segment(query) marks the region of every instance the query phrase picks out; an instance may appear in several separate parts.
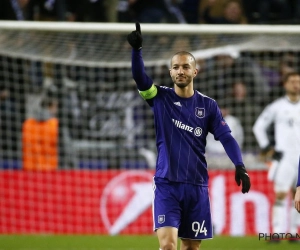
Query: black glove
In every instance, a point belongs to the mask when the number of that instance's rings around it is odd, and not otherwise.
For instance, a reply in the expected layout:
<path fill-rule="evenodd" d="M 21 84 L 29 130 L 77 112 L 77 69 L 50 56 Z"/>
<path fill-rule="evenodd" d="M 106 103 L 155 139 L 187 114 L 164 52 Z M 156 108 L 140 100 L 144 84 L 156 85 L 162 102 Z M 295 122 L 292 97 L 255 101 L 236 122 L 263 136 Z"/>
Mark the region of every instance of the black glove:
<path fill-rule="evenodd" d="M 136 23 L 136 30 L 132 31 L 127 37 L 127 40 L 132 47 L 133 48 L 137 50 L 141 49 L 142 47 L 143 38 L 142 37 L 140 25 L 139 23 Z"/>
<path fill-rule="evenodd" d="M 277 161 L 280 161 L 282 159 L 283 155 L 283 153 L 278 151 L 274 151 L 273 157 L 272 158 Z"/>
<path fill-rule="evenodd" d="M 250 189 L 251 186 L 250 179 L 245 167 L 243 166 L 236 166 L 235 176 L 235 180 L 238 186 L 240 186 L 242 180 L 242 193 L 248 193 Z"/>

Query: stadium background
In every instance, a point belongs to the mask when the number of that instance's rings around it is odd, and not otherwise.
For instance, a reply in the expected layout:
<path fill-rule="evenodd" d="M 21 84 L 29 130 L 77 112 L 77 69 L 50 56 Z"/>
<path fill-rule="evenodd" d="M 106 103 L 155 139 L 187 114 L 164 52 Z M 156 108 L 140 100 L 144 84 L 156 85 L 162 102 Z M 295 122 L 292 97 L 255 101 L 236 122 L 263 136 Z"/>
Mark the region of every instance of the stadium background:
<path fill-rule="evenodd" d="M 151 111 L 137 93 L 130 71 L 130 48 L 126 41 L 126 35 L 134 28 L 134 24 L 84 23 L 69 23 L 41 22 L 23 23 L 9 22 L 0 22 L 1 137 L 0 184 L 0 230 L 1 238 L 0 249 L 33 249 L 35 238 L 26 242 L 18 248 L 7 235 L 79 235 L 102 235 L 109 246 L 100 249 L 108 249 L 114 238 L 104 237 L 108 235 L 135 235 L 152 237 L 151 198 L 151 186 L 156 153 L 153 123 Z M 249 25 L 245 27 L 238 25 L 225 26 L 215 25 L 143 24 L 144 44 L 143 54 L 145 59 L 147 71 L 157 84 L 171 86 L 168 68 L 171 55 L 180 49 L 190 51 L 195 55 L 200 71 L 195 80 L 195 88 L 216 99 L 220 106 L 228 108 L 232 114 L 239 119 L 244 131 L 242 147 L 244 159 L 253 183 L 250 194 L 242 195 L 235 183 L 233 167 L 224 152 L 207 152 L 210 177 L 210 191 L 215 233 L 222 248 L 222 240 L 234 244 L 230 239 L 235 236 L 253 240 L 257 234 L 270 232 L 270 221 L 273 192 L 272 184 L 267 181 L 267 166 L 258 160 L 259 149 L 251 131 L 254 120 L 267 104 L 282 94 L 281 81 L 284 74 L 292 70 L 299 70 L 299 49 L 297 25 Z M 55 171 L 27 171 L 23 169 L 22 127 L 25 120 L 36 115 L 44 98 L 58 99 L 58 165 Z M 286 200 L 287 210 L 293 204 Z M 58 242 L 67 241 L 67 236 L 60 240 L 56 238 Z M 78 244 L 86 245 L 87 239 Z M 24 238 L 20 237 L 16 240 L 22 242 Z"/>

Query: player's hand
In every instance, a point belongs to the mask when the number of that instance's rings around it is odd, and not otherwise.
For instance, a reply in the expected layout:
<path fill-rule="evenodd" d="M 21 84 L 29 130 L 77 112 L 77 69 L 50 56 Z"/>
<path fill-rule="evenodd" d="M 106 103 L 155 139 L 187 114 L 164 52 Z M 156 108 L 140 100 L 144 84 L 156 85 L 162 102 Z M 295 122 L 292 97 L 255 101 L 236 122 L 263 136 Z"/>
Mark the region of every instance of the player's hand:
<path fill-rule="evenodd" d="M 248 193 L 250 189 L 251 186 L 250 179 L 245 167 L 243 166 L 236 166 L 235 177 L 235 181 L 239 187 L 242 181 L 242 193 Z"/>
<path fill-rule="evenodd" d="M 300 213 L 300 186 L 298 186 L 296 190 L 296 192 L 294 200 L 296 210 Z"/>
<path fill-rule="evenodd" d="M 272 146 L 268 146 L 264 148 L 260 151 L 259 158 L 260 161 L 266 163 L 264 162 L 268 162 L 272 160 L 273 158 L 274 152 L 274 148 Z"/>
<path fill-rule="evenodd" d="M 133 48 L 137 50 L 141 49 L 142 47 L 143 38 L 142 37 L 140 23 L 137 22 L 136 25 L 136 30 L 132 31 L 127 37 L 127 40 L 132 47 Z"/>

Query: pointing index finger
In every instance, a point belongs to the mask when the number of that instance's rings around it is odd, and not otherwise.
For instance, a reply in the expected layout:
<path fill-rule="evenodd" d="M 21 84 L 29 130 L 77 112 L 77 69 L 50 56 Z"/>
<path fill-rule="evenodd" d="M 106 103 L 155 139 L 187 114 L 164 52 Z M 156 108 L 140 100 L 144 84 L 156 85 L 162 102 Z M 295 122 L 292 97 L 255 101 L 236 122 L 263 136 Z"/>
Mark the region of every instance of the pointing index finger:
<path fill-rule="evenodd" d="M 137 22 L 136 25 L 136 31 L 140 33 L 138 34 L 141 34 L 141 30 L 140 23 Z"/>

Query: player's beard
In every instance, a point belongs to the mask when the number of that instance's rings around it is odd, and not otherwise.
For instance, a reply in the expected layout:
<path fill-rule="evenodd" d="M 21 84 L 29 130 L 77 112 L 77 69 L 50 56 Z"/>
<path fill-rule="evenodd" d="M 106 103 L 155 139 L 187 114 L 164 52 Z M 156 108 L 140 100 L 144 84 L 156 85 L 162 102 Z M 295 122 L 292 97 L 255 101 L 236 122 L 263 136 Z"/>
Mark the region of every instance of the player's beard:
<path fill-rule="evenodd" d="M 297 90 L 287 90 L 286 93 L 287 95 L 293 98 L 299 99 L 300 95 L 299 91 Z"/>
<path fill-rule="evenodd" d="M 189 77 L 185 77 L 184 81 L 178 81 L 175 76 L 173 79 L 174 84 L 178 87 L 182 89 L 183 88 L 187 87 L 190 83 L 191 82 L 191 78 Z"/>
<path fill-rule="evenodd" d="M 175 85 L 180 88 L 182 89 L 186 87 L 191 83 L 189 82 L 175 82 Z"/>

